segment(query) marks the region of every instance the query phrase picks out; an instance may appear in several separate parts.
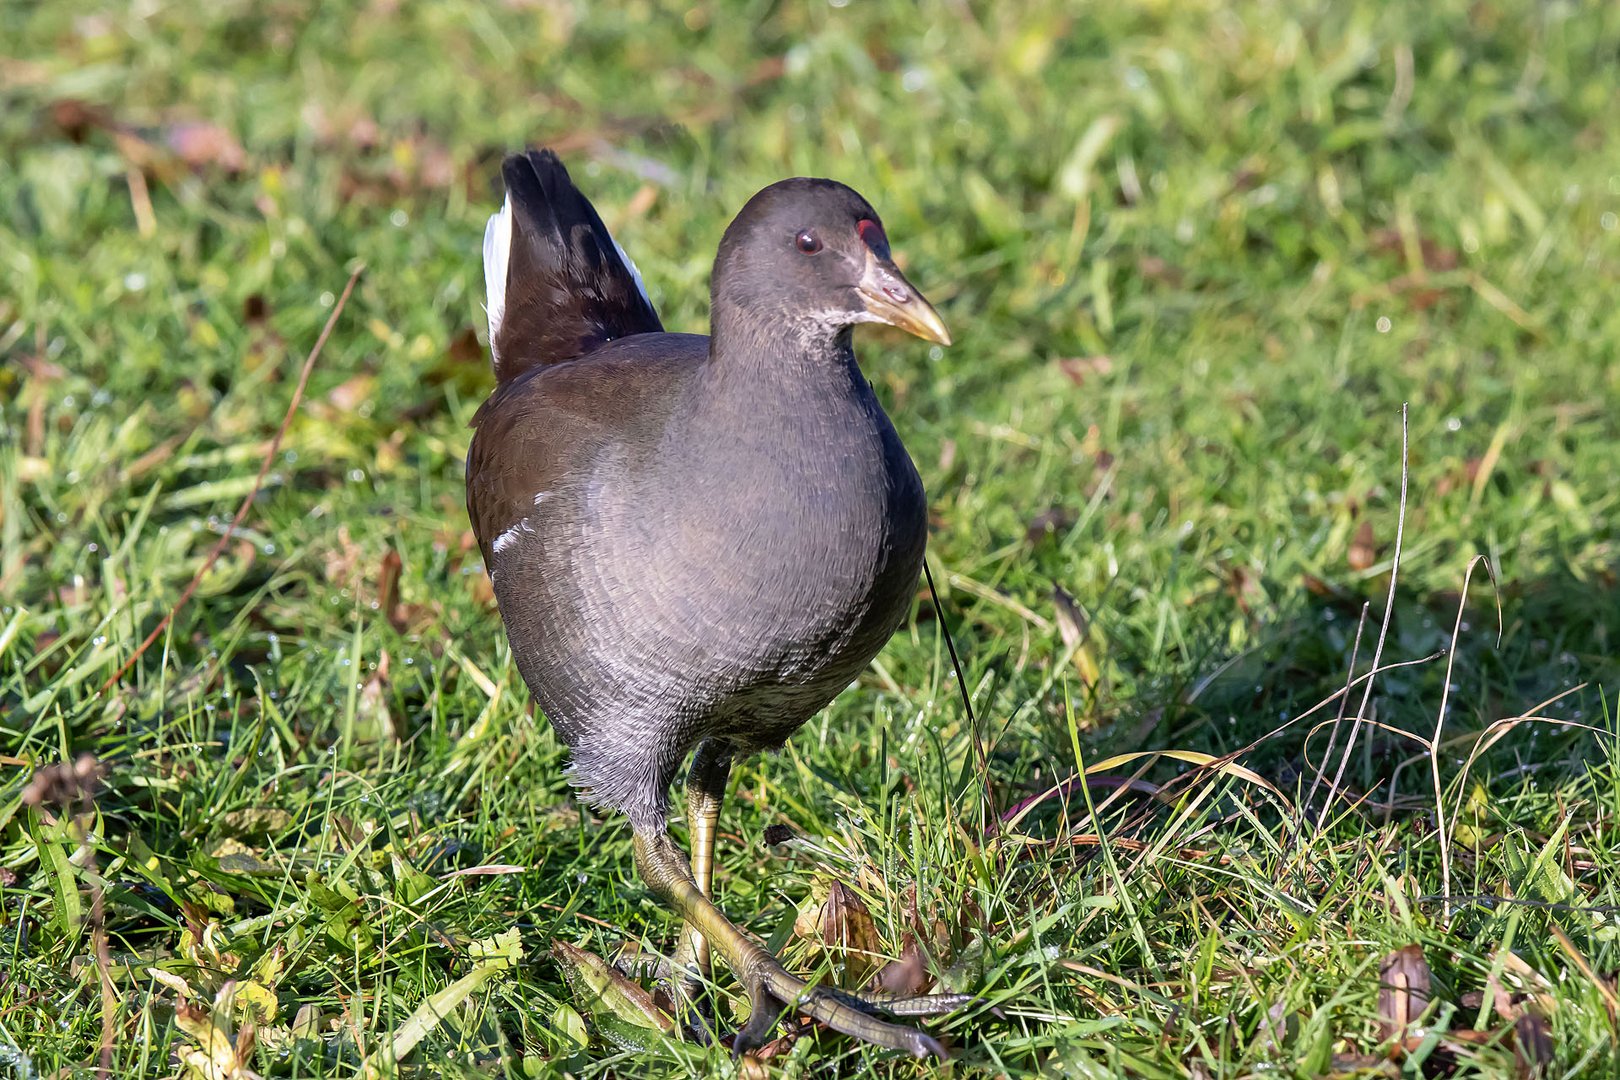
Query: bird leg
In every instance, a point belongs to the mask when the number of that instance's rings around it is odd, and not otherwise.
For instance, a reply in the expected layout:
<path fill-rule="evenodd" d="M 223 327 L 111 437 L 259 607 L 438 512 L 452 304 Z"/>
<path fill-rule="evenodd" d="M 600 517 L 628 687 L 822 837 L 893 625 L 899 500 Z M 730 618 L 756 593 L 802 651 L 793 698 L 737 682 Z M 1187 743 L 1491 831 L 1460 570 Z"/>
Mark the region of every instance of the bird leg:
<path fill-rule="evenodd" d="M 747 1025 L 737 1035 L 733 1048 L 739 1055 L 763 1043 L 785 1007 L 807 1015 L 837 1031 L 873 1044 L 904 1051 L 918 1057 L 946 1057 L 940 1042 L 918 1030 L 886 1022 L 871 1015 L 874 1008 L 888 1009 L 882 1000 L 870 1002 L 831 987 L 810 985 L 792 975 L 769 953 L 721 913 L 699 887 L 688 861 L 666 832 L 635 831 L 634 848 L 638 871 L 649 888 L 683 919 L 690 932 L 700 935 L 725 961 L 750 995 L 751 1015 Z M 945 1008 L 955 1008 L 971 998 L 942 994 L 938 999 Z"/>
<path fill-rule="evenodd" d="M 699 744 L 686 781 L 687 820 L 690 837 L 690 866 L 694 884 L 703 896 L 712 900 L 714 853 L 717 824 L 728 781 L 732 758 L 730 744 L 710 738 Z M 683 1007 L 701 1002 L 702 988 L 712 977 L 712 960 L 708 941 L 694 924 L 686 922 L 683 926 L 677 950 L 671 960 L 669 985 L 678 1006 Z"/>

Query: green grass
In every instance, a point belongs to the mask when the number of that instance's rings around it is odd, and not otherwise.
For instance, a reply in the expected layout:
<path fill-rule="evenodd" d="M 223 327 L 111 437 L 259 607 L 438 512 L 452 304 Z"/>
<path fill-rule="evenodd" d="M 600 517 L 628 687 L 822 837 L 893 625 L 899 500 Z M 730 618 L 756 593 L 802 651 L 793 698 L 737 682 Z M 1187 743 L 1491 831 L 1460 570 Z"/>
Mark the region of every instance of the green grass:
<path fill-rule="evenodd" d="M 987 1004 L 939 1023 L 963 1076 L 1529 1075 L 1508 1019 L 1528 1010 L 1545 1020 L 1547 1077 L 1615 1076 L 1615 971 L 1620 968 L 1620 501 L 1613 478 L 1620 445 L 1620 7 L 1569 3 L 1014 4 L 484 3 L 36 5 L 0 4 L 0 1077 L 89 1074 L 103 1036 L 91 906 L 103 891 L 117 1076 L 177 1076 L 222 984 L 261 1013 L 250 1068 L 271 1076 L 351 1076 L 428 1000 L 478 968 L 473 944 L 516 929 L 525 955 L 487 977 L 402 1060 L 401 1076 L 678 1075 L 731 1068 L 729 1054 L 594 1025 L 548 952 L 554 937 L 611 958 L 625 942 L 663 949 L 674 930 L 633 875 L 627 827 L 580 812 L 563 780 L 564 755 L 514 673 L 461 508 L 466 422 L 487 390 L 478 250 L 502 152 L 531 142 L 556 144 L 642 270 L 671 329 L 705 327 L 709 262 L 727 217 L 756 189 L 787 174 L 835 175 L 865 193 L 958 341 L 949 351 L 863 331 L 863 361 L 920 467 L 936 514 L 930 552 L 981 725 L 976 741 L 927 602 L 862 680 L 775 756 L 739 768 L 721 829 L 721 902 L 809 974 L 825 965 L 792 930 L 798 909 L 830 878 L 854 884 L 891 956 L 918 922 L 932 972 Z M 1334 803 L 1325 809 L 1336 704 L 1254 745 L 1224 773 L 1162 758 L 1105 767 L 1161 787 L 1159 799 L 1070 787 L 1000 834 L 987 818 L 1109 756 L 1141 750 L 1237 752 L 1343 686 L 1364 601 L 1372 605 L 1356 668 L 1368 670 L 1395 559 L 1403 402 L 1410 405 L 1408 509 L 1384 666 L 1445 650 L 1462 604 L 1435 781 L 1428 754 L 1447 684 L 1446 656 L 1379 675 Z M 306 354 L 352 267 L 367 266 L 246 525 L 162 638 L 111 692 L 96 692 L 177 599 L 251 486 Z M 1391 1054 L 1380 1025 L 1380 960 L 1419 943 L 1435 983 L 1410 1054 Z M 35 771 L 88 751 L 106 768 L 85 843 L 70 814 L 22 799 Z M 767 1063 L 772 1075 L 919 1075 L 925 1068 L 823 1035 Z M 1065 644 L 1053 586 L 1073 595 L 1087 625 L 1079 658 Z M 1463 776 L 1463 763 L 1492 722 L 1533 712 L 1563 721 L 1512 725 Z M 768 848 L 769 824 L 791 824 L 799 839 Z M 446 876 L 500 863 L 521 873 Z"/>

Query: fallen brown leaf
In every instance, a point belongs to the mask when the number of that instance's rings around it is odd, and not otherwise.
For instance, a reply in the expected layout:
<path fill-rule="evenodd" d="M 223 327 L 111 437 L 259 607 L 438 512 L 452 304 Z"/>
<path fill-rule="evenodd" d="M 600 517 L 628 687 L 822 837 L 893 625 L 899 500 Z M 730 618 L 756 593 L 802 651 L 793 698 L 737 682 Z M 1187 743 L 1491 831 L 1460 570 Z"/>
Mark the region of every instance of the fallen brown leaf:
<path fill-rule="evenodd" d="M 855 891 L 841 881 L 832 881 L 828 887 L 825 899 L 818 904 L 812 902 L 795 921 L 795 929 L 801 936 L 814 943 L 832 960 L 837 983 L 848 988 L 858 987 L 867 982 L 882 963 L 879 936 L 870 910 Z"/>
<path fill-rule="evenodd" d="M 1514 1022 L 1514 1050 L 1522 1080 L 1535 1080 L 1546 1075 L 1554 1061 L 1554 1050 L 1549 1023 L 1536 1012 L 1524 1011 Z"/>
<path fill-rule="evenodd" d="M 886 963 L 871 980 L 873 989 L 897 996 L 912 996 L 922 993 L 931 982 L 915 933 L 909 931 L 904 935 L 899 957 Z"/>
<path fill-rule="evenodd" d="M 1377 546 L 1371 522 L 1364 520 L 1359 527 L 1349 547 L 1347 561 L 1353 571 L 1365 571 L 1375 563 L 1377 558 Z"/>
<path fill-rule="evenodd" d="M 1387 1040 L 1402 1041 L 1429 1003 L 1431 986 L 1430 970 L 1420 945 L 1412 944 L 1390 952 L 1380 962 L 1380 987 L 1378 1011 L 1383 1037 Z"/>

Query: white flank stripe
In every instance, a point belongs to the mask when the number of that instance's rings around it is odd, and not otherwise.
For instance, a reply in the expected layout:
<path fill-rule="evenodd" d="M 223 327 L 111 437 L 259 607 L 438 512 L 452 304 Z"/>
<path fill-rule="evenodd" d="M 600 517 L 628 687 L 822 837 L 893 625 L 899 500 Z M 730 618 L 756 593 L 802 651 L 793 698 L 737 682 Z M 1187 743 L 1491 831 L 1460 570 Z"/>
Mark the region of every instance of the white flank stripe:
<path fill-rule="evenodd" d="M 488 318 L 492 356 L 498 364 L 500 358 L 495 352 L 494 342 L 504 315 L 504 311 L 512 231 L 511 202 L 508 194 L 500 212 L 490 218 L 486 226 L 483 244 L 483 260 L 486 283 L 486 310 Z"/>
<path fill-rule="evenodd" d="M 528 519 L 524 518 L 500 534 L 495 540 L 492 546 L 494 552 L 498 554 L 515 544 L 523 533 L 532 534 L 534 531 Z"/>

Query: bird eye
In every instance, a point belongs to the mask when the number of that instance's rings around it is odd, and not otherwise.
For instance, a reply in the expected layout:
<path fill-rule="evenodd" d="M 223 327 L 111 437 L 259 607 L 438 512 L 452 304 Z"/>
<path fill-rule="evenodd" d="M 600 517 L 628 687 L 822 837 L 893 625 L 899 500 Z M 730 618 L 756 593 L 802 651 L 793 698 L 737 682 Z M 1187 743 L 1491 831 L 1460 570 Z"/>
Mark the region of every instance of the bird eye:
<path fill-rule="evenodd" d="M 797 249 L 802 253 L 812 255 L 822 250 L 822 243 L 810 229 L 799 232 L 795 241 Z"/>

